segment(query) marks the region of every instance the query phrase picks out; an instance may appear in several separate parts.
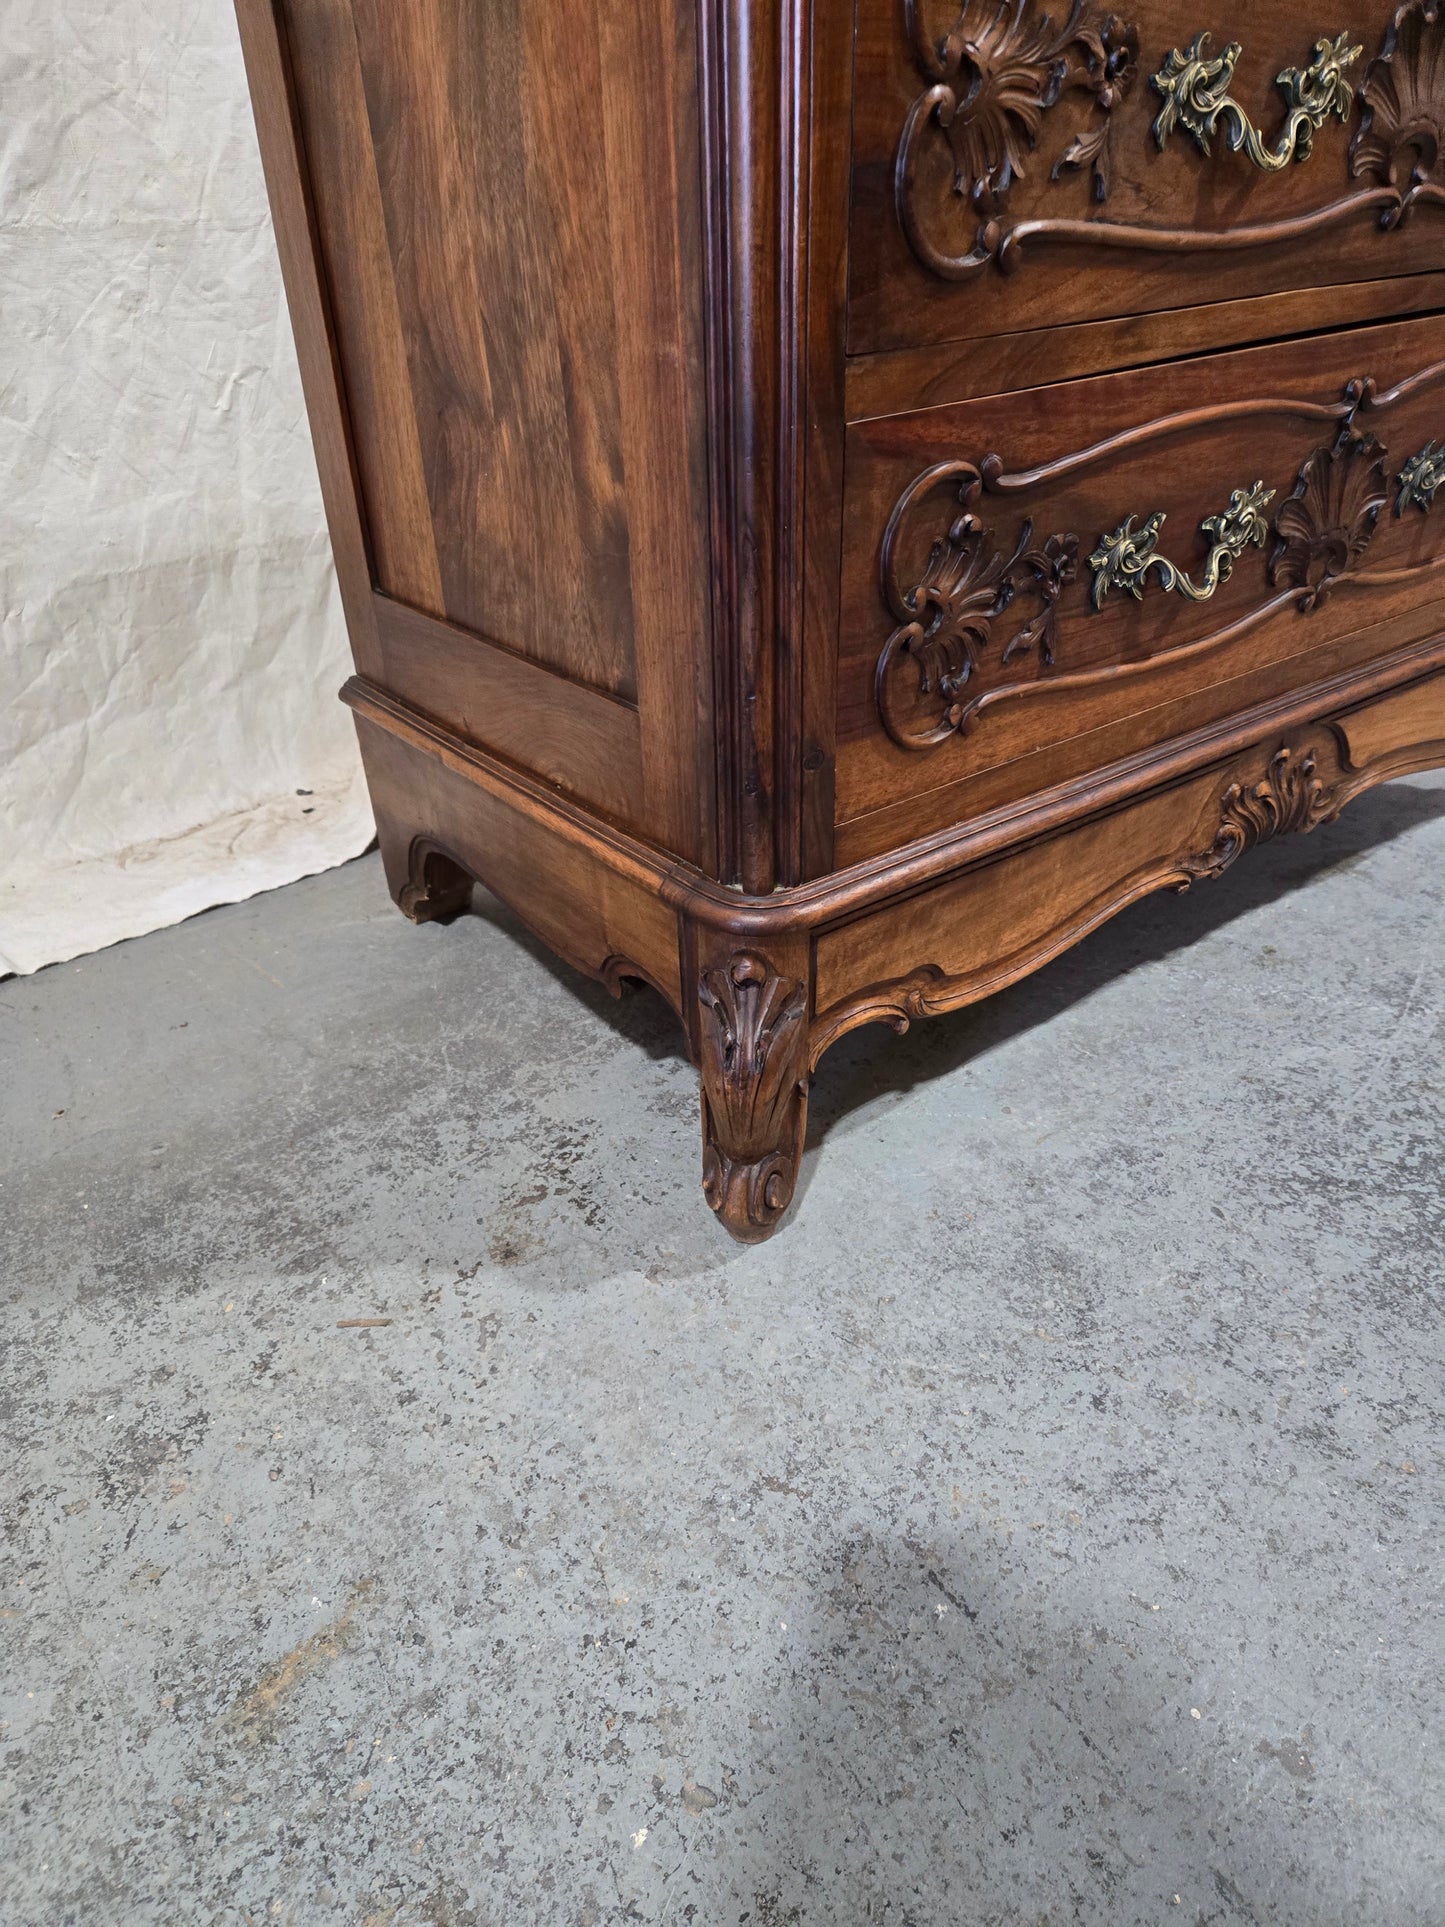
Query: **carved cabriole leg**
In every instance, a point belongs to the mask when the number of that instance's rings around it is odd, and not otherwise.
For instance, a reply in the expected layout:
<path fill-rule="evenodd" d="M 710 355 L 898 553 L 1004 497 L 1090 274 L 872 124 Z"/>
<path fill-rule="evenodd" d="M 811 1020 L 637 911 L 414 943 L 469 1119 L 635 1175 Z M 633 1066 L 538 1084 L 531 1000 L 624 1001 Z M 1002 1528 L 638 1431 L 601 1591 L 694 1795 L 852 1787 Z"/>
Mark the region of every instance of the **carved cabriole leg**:
<path fill-rule="evenodd" d="M 809 1008 L 805 941 L 771 938 L 764 946 L 706 931 L 688 944 L 696 992 L 694 1052 L 700 1073 L 705 1197 L 730 1233 L 741 1242 L 757 1243 L 772 1235 L 792 1200 L 801 1162 L 807 1112 Z"/>
<path fill-rule="evenodd" d="M 449 913 L 465 901 L 464 863 L 558 954 L 613 988 L 632 976 L 651 983 L 682 1019 L 701 1079 L 705 1193 L 730 1232 L 748 1243 L 768 1238 L 786 1212 L 799 1178 L 810 1069 L 834 1042 L 864 1023 L 908 1024 L 960 1008 L 1018 981 L 1148 893 L 1216 878 L 1261 841 L 1316 828 L 1371 786 L 1412 771 L 1445 767 L 1445 632 L 1251 716 L 1249 730 L 1228 721 L 1042 795 L 1023 808 L 977 819 L 880 862 L 861 862 L 811 883 L 757 897 L 726 889 L 570 806 L 358 685 L 352 687 L 391 892 L 413 914 Z M 413 825 L 445 822 L 449 848 Z"/>

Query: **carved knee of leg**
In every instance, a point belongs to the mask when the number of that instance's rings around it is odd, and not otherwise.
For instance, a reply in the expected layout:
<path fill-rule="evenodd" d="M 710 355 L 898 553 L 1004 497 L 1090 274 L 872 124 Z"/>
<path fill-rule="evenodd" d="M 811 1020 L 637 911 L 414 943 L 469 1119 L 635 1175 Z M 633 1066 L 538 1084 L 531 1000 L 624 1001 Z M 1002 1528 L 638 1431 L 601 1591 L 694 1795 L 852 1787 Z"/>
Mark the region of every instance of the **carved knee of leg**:
<path fill-rule="evenodd" d="M 804 984 L 777 971 L 760 955 L 744 950 L 700 973 L 699 994 L 705 1196 L 734 1238 L 755 1243 L 771 1235 L 791 1201 L 796 1184 L 806 1118 L 808 1009 Z"/>

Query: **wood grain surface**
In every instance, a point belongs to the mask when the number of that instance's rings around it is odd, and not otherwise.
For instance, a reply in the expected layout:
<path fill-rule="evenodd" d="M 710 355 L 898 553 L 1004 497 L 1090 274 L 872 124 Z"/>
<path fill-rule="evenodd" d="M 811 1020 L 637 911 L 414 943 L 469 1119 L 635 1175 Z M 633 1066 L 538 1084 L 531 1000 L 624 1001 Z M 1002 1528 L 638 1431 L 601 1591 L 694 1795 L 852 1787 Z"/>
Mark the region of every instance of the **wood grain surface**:
<path fill-rule="evenodd" d="M 478 878 L 563 958 L 612 987 L 649 982 L 675 1009 L 699 1072 L 705 1197 L 734 1237 L 766 1238 L 787 1213 L 800 1169 L 812 1067 L 846 1030 L 952 1010 L 1039 966 L 1148 890 L 1202 887 L 1267 837 L 1310 832 L 1376 781 L 1445 761 L 1445 24 L 1436 0 L 1350 0 L 1345 20 L 1263 0 L 1241 17 L 1155 0 L 1135 18 L 1093 1 L 857 0 L 236 0 L 355 662 L 350 684 L 391 894 L 415 921 L 459 916 Z M 1167 129 L 1156 75 L 1173 48 L 1196 90 Z M 1213 100 L 1209 153 L 1188 125 Z"/>
<path fill-rule="evenodd" d="M 1025 0 L 1018 12 L 975 0 L 859 0 L 853 146 L 850 347 L 854 352 L 982 337 L 1033 328 L 1041 308 L 1056 325 L 1439 269 L 1445 262 L 1445 184 L 1438 153 L 1425 155 L 1428 199 L 1389 228 L 1419 155 L 1412 146 L 1389 171 L 1352 146 L 1365 112 L 1361 91 L 1373 62 L 1390 46 L 1399 0 L 1350 0 L 1343 13 L 1313 14 L 1293 0 L 1256 0 L 1245 14 L 1195 0 L 1151 0 L 1147 6 L 1081 4 L 1083 26 L 1132 38 L 1105 110 L 1090 87 L 1087 54 L 1062 31 L 1070 11 Z M 1345 122 L 1330 113 L 1303 159 L 1264 173 L 1216 131 L 1207 154 L 1179 127 L 1160 145 L 1154 130 L 1163 102 L 1152 81 L 1174 50 L 1188 51 L 1201 31 L 1210 33 L 1209 57 L 1239 45 L 1230 93 L 1272 143 L 1288 118 L 1277 75 L 1308 68 L 1318 38 L 1343 34 L 1360 51 L 1346 72 L 1354 96 Z M 911 112 L 937 90 L 959 103 L 948 131 L 930 109 L 921 116 L 909 195 L 924 250 L 966 256 L 982 225 L 1021 230 L 1018 250 L 952 281 L 930 269 L 905 234 L 899 206 L 897 162 Z M 1394 61 L 1401 120 L 1440 123 L 1444 82 L 1436 41 L 1442 31 L 1430 0 L 1414 0 L 1427 25 L 1425 50 L 1413 59 L 1397 44 Z M 1065 161 L 1075 141 L 1106 129 L 1107 193 L 1101 196 L 1090 167 Z M 1003 191 L 982 202 L 974 192 L 981 160 L 992 162 Z M 975 51 L 953 62 L 939 53 L 946 45 Z M 1069 76 L 1052 105 L 1045 104 L 1060 71 Z M 997 164 L 1011 152 L 1018 169 Z"/>
<path fill-rule="evenodd" d="M 712 836 L 711 667 L 706 648 L 706 479 L 694 42 L 687 21 L 659 0 L 627 4 L 473 5 L 470 0 L 286 0 L 283 14 L 376 588 L 391 599 L 634 704 L 650 721 L 637 817 L 676 847 L 705 860 Z"/>
<path fill-rule="evenodd" d="M 916 833 L 900 803 L 1018 760 L 1018 784 L 1037 783 L 1050 766 L 1037 753 L 1131 717 L 1183 709 L 1196 722 L 1245 697 L 1242 682 L 1289 662 L 1289 676 L 1308 675 L 1307 654 L 1345 645 L 1400 616 L 1422 636 L 1445 615 L 1445 492 L 1438 511 L 1395 514 L 1398 470 L 1445 427 L 1445 335 L 1431 318 L 1075 382 L 1019 395 L 857 423 L 849 431 L 839 672 L 837 795 L 840 824 L 885 809 L 901 841 Z M 927 579 L 932 548 L 960 513 L 956 465 L 1000 465 L 972 504 L 994 554 L 1010 556 L 1029 524 L 1036 542 L 1058 532 L 1076 542 L 1076 571 L 1059 598 L 1050 642 L 1005 661 L 1010 638 L 1035 608 L 1025 582 L 970 672 L 960 702 L 977 706 L 967 724 L 931 747 L 904 749 L 889 738 L 879 711 L 879 657 L 898 620 L 879 590 L 880 551 L 895 506 L 919 477 L 940 474 L 901 518 L 896 571 L 904 586 Z M 1369 552 L 1327 597 L 1307 609 L 1272 572 L 1277 520 L 1311 454 L 1331 448 L 1352 420 L 1358 437 L 1378 440 L 1389 499 L 1369 528 Z M 1267 539 L 1247 550 L 1210 599 L 1193 603 L 1151 581 L 1138 599 L 1121 591 L 1093 607 L 1089 559 L 1099 541 L 1131 518 L 1165 513 L 1158 550 L 1198 572 L 1209 547 L 1200 525 L 1259 480 L 1272 492 Z M 919 730 L 941 713 L 936 695 L 918 700 Z M 1348 385 L 1371 380 L 1376 386 L 1353 408 Z M 1099 746 L 1115 752 L 1118 738 L 1101 734 Z"/>

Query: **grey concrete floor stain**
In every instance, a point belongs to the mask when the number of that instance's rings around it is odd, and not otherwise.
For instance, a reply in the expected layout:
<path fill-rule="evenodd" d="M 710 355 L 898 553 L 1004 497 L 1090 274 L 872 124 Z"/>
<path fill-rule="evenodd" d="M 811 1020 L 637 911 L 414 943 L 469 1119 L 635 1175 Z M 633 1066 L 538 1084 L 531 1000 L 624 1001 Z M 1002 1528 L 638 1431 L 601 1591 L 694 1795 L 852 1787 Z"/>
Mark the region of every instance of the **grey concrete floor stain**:
<path fill-rule="evenodd" d="M 845 1040 L 822 1065 L 800 1203 L 781 1238 L 750 1252 L 729 1245 L 700 1200 L 696 1087 L 669 1014 L 648 994 L 614 1004 L 548 958 L 486 897 L 454 928 L 412 930 L 387 904 L 375 858 L 0 990 L 5 1317 L 0 1916 L 7 1923 L 357 1922 L 357 1927 L 598 1927 L 615 1922 L 902 1927 L 1445 1922 L 1442 1204 L 1445 778 L 1391 784 L 1312 837 L 1270 844 L 1207 889 L 1143 904 L 1024 985 L 900 1040 L 876 1030 Z"/>

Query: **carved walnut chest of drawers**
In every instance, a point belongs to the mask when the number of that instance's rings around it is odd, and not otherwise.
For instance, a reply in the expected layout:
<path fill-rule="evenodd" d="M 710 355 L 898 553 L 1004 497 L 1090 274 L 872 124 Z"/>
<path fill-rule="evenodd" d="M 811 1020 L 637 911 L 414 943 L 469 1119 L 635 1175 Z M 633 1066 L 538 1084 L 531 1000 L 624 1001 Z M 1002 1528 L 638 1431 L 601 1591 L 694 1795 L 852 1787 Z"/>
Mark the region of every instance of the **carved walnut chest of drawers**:
<path fill-rule="evenodd" d="M 1036 967 L 1143 893 L 1212 879 L 1264 837 L 1313 829 L 1370 784 L 1445 760 L 1445 0 L 1260 0 L 1243 12 L 1214 0 L 1076 0 L 1070 11 L 1010 0 L 239 0 L 240 20 L 354 653 L 349 685 L 393 895 L 413 919 L 455 915 L 479 878 L 567 960 L 614 986 L 645 979 L 676 1009 L 701 1077 L 706 1197 L 736 1237 L 766 1237 L 793 1195 L 811 1070 L 843 1032 L 958 1008 Z"/>

